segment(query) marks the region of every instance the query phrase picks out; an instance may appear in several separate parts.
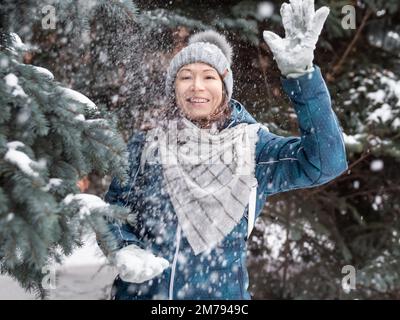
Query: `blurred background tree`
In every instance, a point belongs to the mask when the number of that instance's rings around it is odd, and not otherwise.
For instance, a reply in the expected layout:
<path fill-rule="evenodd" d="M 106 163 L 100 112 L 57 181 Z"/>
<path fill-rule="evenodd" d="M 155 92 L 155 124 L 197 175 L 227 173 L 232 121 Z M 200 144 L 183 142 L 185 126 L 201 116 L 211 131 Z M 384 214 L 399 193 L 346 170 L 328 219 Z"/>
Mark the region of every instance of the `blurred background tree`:
<path fill-rule="evenodd" d="M 400 298 L 400 254 L 399 250 L 400 232 L 399 162 L 400 58 L 400 4 L 395 0 L 384 1 L 378 0 L 343 1 L 323 0 L 316 2 L 316 8 L 326 4 L 332 9 L 319 40 L 314 62 L 320 66 L 332 96 L 333 107 L 343 128 L 350 169 L 340 177 L 321 187 L 277 195 L 270 198 L 248 244 L 249 252 L 250 291 L 255 299 L 355 299 Z M 279 9 L 283 1 L 191 1 L 187 0 L 117 1 L 110 0 L 82 1 L 5 1 L 1 4 L 3 28 L 18 33 L 32 48 L 24 57 L 25 62 L 45 67 L 51 70 L 63 85 L 76 88 L 106 110 L 112 111 L 118 118 L 118 128 L 126 139 L 145 122 L 150 120 L 153 113 L 163 105 L 164 78 L 169 61 L 186 43 L 188 37 L 194 32 L 211 28 L 225 34 L 234 47 L 234 61 L 232 67 L 235 81 L 234 96 L 261 122 L 267 125 L 272 132 L 282 135 L 298 135 L 295 113 L 281 89 L 279 72 L 269 49 L 262 39 L 262 30 L 271 30 L 283 35 Z M 43 29 L 41 20 L 45 15 L 41 10 L 47 3 L 56 7 L 57 25 L 55 29 Z M 342 267 L 353 265 L 356 271 L 356 287 L 353 291 L 342 287 Z M 89 193 L 101 194 L 108 185 L 110 179 L 101 179 L 96 175 L 90 175 Z M 356 29 L 345 29 L 341 24 L 347 13 L 341 11 L 347 4 L 355 8 Z"/>

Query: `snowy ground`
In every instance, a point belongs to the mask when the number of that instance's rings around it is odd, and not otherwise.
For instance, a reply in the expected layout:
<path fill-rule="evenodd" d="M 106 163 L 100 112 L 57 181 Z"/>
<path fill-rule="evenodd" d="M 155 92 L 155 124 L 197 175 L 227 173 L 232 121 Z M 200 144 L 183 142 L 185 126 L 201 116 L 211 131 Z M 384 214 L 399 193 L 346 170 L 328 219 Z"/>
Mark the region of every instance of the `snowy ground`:
<path fill-rule="evenodd" d="M 89 236 L 85 242 L 85 246 L 79 249 L 71 256 L 66 259 L 63 265 L 55 268 L 55 272 L 57 279 L 55 289 L 51 289 L 49 299 L 66 300 L 72 299 L 87 300 L 109 299 L 111 285 L 116 274 L 116 270 L 105 264 L 106 261 L 97 245 L 93 236 Z M 17 282 L 6 276 L 0 276 L 0 300 L 20 299 L 27 300 L 35 299 L 34 295 L 26 292 L 19 286 Z"/>

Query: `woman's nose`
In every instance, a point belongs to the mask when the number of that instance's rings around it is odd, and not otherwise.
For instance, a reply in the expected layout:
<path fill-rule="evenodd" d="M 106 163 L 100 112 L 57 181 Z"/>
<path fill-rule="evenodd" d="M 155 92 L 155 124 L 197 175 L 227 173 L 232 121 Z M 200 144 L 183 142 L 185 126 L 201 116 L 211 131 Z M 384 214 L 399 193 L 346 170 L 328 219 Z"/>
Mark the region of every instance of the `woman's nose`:
<path fill-rule="evenodd" d="M 202 90 L 204 89 L 204 85 L 203 80 L 199 77 L 194 77 L 192 87 L 193 90 Z"/>

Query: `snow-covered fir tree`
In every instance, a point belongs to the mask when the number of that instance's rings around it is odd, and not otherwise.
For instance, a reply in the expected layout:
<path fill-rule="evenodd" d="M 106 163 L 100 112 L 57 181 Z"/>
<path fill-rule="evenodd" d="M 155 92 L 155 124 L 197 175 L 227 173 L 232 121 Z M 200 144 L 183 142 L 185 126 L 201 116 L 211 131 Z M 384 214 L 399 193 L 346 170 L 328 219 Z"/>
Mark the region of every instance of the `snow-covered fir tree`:
<path fill-rule="evenodd" d="M 82 235 L 92 227 L 112 249 L 113 243 L 105 231 L 104 216 L 114 219 L 123 218 L 125 211 L 119 207 L 106 204 L 102 199 L 94 195 L 80 193 L 77 183 L 79 179 L 94 171 L 102 177 L 107 174 L 117 176 L 124 181 L 127 164 L 124 142 L 116 130 L 113 119 L 97 108 L 95 104 L 85 96 L 56 82 L 52 73 L 44 68 L 22 63 L 22 54 L 27 48 L 16 34 L 3 34 L 1 36 L 0 67 L 0 257 L 0 271 L 18 280 L 25 289 L 33 289 L 43 297 L 45 293 L 41 282 L 43 277 L 42 268 L 50 263 L 60 261 L 62 256 L 71 254 L 76 247 L 80 245 Z"/>

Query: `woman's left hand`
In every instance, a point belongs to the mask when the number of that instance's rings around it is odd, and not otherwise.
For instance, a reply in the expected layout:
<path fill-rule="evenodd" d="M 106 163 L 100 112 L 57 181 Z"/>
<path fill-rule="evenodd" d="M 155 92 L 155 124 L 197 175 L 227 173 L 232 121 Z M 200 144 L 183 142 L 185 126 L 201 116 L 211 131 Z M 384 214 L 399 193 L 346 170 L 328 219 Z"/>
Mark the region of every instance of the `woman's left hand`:
<path fill-rule="evenodd" d="M 330 11 L 326 6 L 322 7 L 315 12 L 314 7 L 314 0 L 290 0 L 290 4 L 283 3 L 280 11 L 285 32 L 285 38 L 282 38 L 276 34 L 270 31 L 263 31 L 263 37 L 273 53 L 279 69 L 284 76 L 292 78 L 299 76 L 313 70 L 312 66 L 314 55 L 314 50 L 325 21 Z"/>
<path fill-rule="evenodd" d="M 162 273 L 169 265 L 169 262 L 164 258 L 155 256 L 152 252 L 141 248 L 136 245 L 132 244 L 118 250 L 115 254 L 115 265 L 119 273 L 119 277 L 124 281 L 134 283 L 141 283 L 148 281 Z"/>

